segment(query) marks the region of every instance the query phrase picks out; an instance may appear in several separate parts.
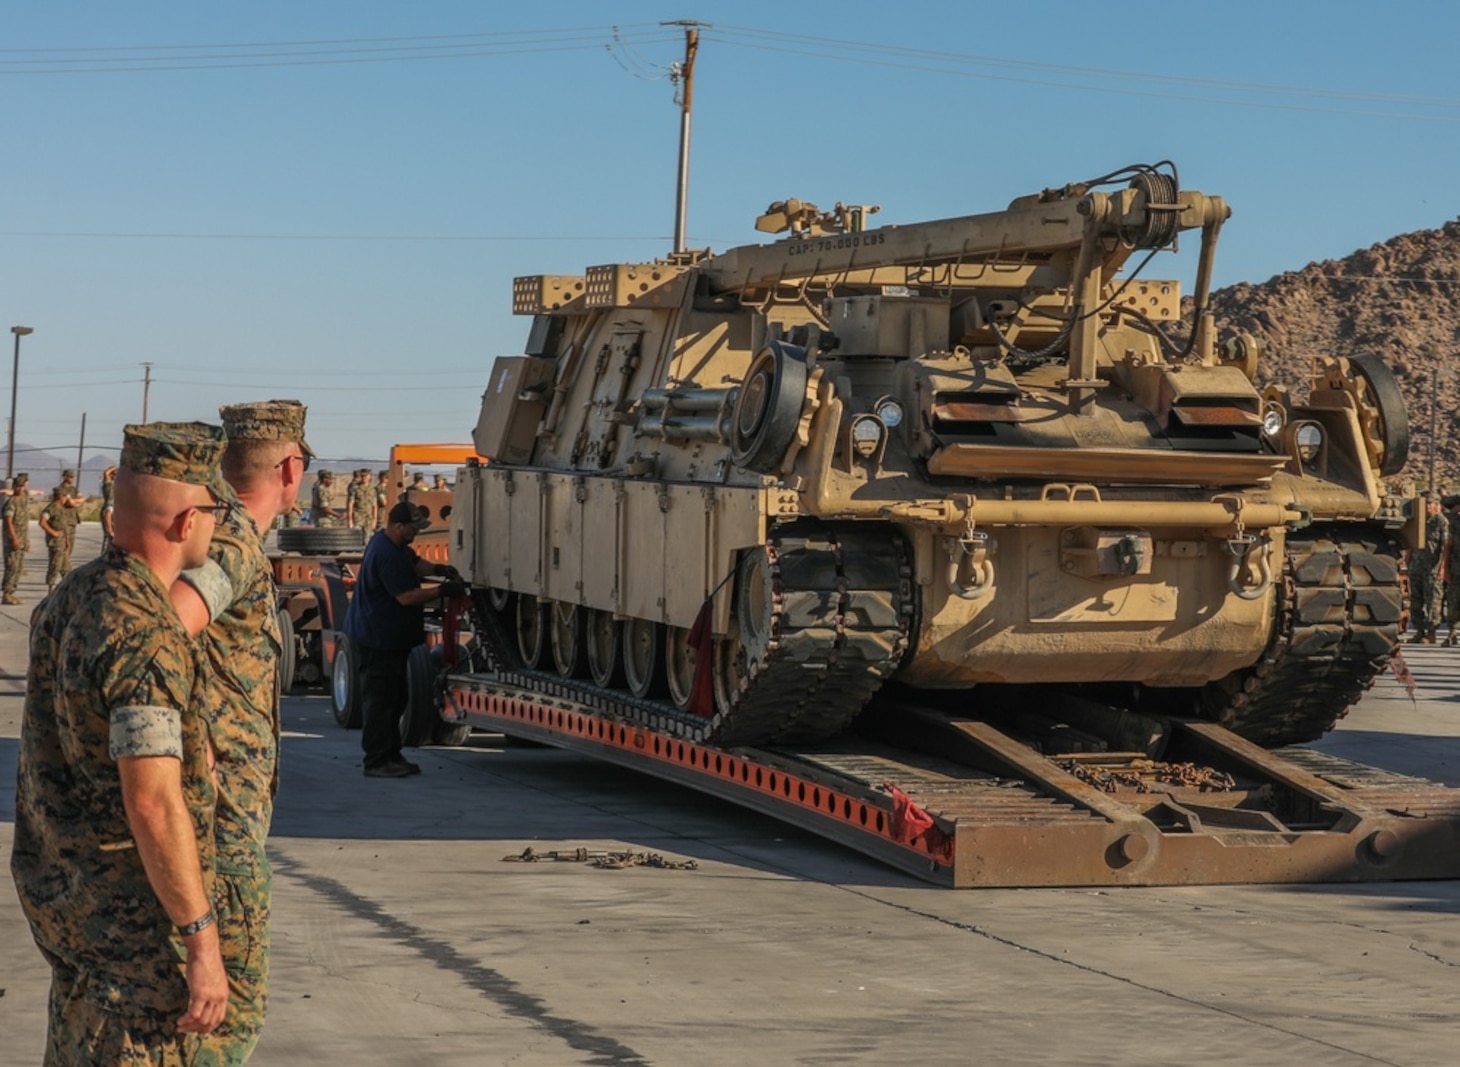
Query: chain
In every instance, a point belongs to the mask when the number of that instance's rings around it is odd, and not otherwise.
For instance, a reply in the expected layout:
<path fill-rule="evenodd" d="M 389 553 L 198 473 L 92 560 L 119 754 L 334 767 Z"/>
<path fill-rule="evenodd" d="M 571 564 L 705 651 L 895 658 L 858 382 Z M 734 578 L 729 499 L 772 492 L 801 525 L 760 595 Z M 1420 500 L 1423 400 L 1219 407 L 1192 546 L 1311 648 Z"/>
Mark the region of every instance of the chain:
<path fill-rule="evenodd" d="M 1213 791 L 1232 790 L 1236 783 L 1231 775 L 1206 767 L 1190 763 L 1164 763 L 1152 760 L 1138 759 L 1119 767 L 1103 767 L 1087 764 L 1077 760 L 1056 760 L 1057 766 L 1085 782 L 1107 793 L 1115 793 L 1122 789 L 1132 789 L 1140 793 L 1159 792 L 1158 785 L 1171 785 Z"/>
<path fill-rule="evenodd" d="M 669 870 L 695 870 L 699 867 L 696 860 L 672 860 L 656 853 L 637 852 L 630 850 L 619 852 L 582 848 L 539 852 L 529 845 L 523 852 L 504 856 L 502 861 L 529 863 L 549 861 L 556 862 L 581 862 L 602 869 L 624 869 L 638 866 Z"/>

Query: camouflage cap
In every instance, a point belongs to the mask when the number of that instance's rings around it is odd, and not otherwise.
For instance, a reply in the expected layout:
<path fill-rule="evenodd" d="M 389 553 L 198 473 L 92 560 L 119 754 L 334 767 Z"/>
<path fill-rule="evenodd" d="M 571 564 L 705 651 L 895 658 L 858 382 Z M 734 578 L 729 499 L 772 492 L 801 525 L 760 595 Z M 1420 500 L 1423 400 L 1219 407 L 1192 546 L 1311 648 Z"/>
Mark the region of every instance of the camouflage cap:
<path fill-rule="evenodd" d="M 318 473 L 318 478 L 321 480 L 333 480 L 334 474 L 333 470 L 327 469 L 321 469 Z"/>
<path fill-rule="evenodd" d="M 188 423 L 153 423 L 125 426 L 119 466 L 135 473 L 152 475 L 174 481 L 207 486 L 217 497 L 226 497 L 227 491 L 219 473 L 218 464 L 226 443 L 226 436 L 220 427 L 198 422 Z"/>
<path fill-rule="evenodd" d="M 68 491 L 63 486 L 59 486 L 54 487 L 51 495 L 53 500 L 58 499 L 63 499 L 67 497 Z"/>
<path fill-rule="evenodd" d="M 298 443 L 308 458 L 313 458 L 315 454 L 305 441 L 304 432 L 307 407 L 295 400 L 272 400 L 263 402 L 245 403 L 221 406 L 219 410 L 228 439 L 278 440 Z"/>
<path fill-rule="evenodd" d="M 20 472 L 15 475 L 13 481 L 12 485 L 18 485 L 27 483 L 29 479 L 28 473 Z"/>
<path fill-rule="evenodd" d="M 75 479 L 76 475 L 75 471 L 72 469 L 66 469 L 62 471 L 62 480 L 71 479 Z"/>

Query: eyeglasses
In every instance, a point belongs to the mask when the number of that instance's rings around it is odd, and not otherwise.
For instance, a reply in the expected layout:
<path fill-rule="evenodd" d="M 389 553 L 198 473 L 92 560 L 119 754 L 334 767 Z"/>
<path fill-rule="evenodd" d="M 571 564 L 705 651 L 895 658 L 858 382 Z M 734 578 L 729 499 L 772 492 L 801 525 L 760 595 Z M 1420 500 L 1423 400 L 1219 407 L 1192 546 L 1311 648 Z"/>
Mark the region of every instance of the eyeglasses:
<path fill-rule="evenodd" d="M 300 453 L 287 456 L 274 465 L 275 470 L 292 460 L 296 460 L 302 463 L 302 471 L 309 471 L 311 460 L 307 454 Z"/>
<path fill-rule="evenodd" d="M 218 503 L 211 505 L 199 505 L 193 506 L 186 510 L 211 513 L 217 523 L 227 522 L 233 511 L 234 507 L 233 503 Z"/>

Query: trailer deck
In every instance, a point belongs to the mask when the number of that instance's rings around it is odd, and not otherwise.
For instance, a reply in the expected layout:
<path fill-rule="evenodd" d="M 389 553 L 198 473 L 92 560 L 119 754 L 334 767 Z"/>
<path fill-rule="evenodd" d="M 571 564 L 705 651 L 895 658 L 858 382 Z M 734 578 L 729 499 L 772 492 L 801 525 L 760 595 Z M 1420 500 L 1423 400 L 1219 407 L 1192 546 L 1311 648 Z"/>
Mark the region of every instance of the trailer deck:
<path fill-rule="evenodd" d="M 953 888 L 1340 882 L 1460 877 L 1460 790 L 1297 747 L 1267 751 L 1209 722 L 1179 721 L 1160 761 L 1136 752 L 1041 754 L 992 723 L 884 700 L 872 713 L 863 733 L 808 747 L 717 749 L 623 721 L 584 700 L 575 686 L 516 675 L 464 674 L 447 679 L 444 718 L 569 749 L 710 793 L 846 845 L 932 883 Z M 895 724 L 898 745 L 876 739 Z"/>

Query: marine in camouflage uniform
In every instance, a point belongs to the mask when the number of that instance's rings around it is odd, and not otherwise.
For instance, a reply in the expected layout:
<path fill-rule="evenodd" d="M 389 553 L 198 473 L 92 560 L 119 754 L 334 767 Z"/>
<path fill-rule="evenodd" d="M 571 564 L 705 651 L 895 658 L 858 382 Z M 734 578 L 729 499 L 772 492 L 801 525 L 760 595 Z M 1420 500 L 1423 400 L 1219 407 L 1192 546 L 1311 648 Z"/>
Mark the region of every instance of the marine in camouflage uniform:
<path fill-rule="evenodd" d="M 377 480 L 374 486 L 374 502 L 375 506 L 374 523 L 374 529 L 378 530 L 384 528 L 390 508 L 389 491 L 389 471 L 382 470 L 377 473 Z"/>
<path fill-rule="evenodd" d="M 65 549 L 69 567 L 69 560 L 74 550 L 76 532 L 80 519 L 80 509 L 86 498 L 81 495 L 77 486 L 75 471 L 68 469 L 63 471 L 61 484 L 55 488 L 64 496 L 64 509 L 61 513 L 62 526 L 66 543 Z M 55 499 L 55 490 L 52 497 Z"/>
<path fill-rule="evenodd" d="M 39 524 L 45 539 L 48 556 L 46 579 L 48 593 L 54 590 L 57 584 L 71 569 L 70 553 L 67 543 L 64 513 L 70 510 L 65 488 L 58 486 L 52 490 L 52 498 L 39 515 Z"/>
<path fill-rule="evenodd" d="M 340 523 L 337 502 L 337 491 L 334 485 L 333 471 L 321 470 L 312 489 L 311 502 L 313 524 L 320 528 L 338 527 Z"/>
<path fill-rule="evenodd" d="M 4 528 L 4 570 L 1 601 L 8 605 L 18 605 L 23 602 L 15 595 L 23 571 L 25 555 L 29 548 L 30 500 L 28 492 L 28 473 L 18 473 L 13 480 L 13 491 L 0 508 L 0 519 Z"/>
<path fill-rule="evenodd" d="M 117 470 L 117 466 L 109 466 L 103 473 L 101 488 L 101 506 L 99 514 L 103 534 L 102 545 L 103 552 L 110 547 L 112 540 L 112 526 L 114 507 L 114 498 L 115 478 Z"/>
<path fill-rule="evenodd" d="M 276 678 L 281 641 L 272 568 L 264 550 L 264 534 L 248 507 L 239 507 L 215 530 L 207 565 L 181 575 L 197 591 L 207 608 L 209 620 L 200 637 L 204 658 L 204 700 L 216 762 L 217 806 L 217 913 L 231 994 L 224 1025 L 204 1039 L 195 1063 L 201 1067 L 244 1064 L 258 1042 L 266 1014 L 270 949 L 271 870 L 265 849 L 277 787 L 280 725 Z M 295 401 L 270 401 L 219 408 L 230 443 L 260 441 L 298 444 L 289 454 L 313 456 L 303 438 L 306 409 Z M 239 492 L 248 498 L 250 487 L 240 482 Z M 266 529 L 272 516 L 267 510 L 262 515 Z M 278 506 L 277 481 L 271 502 Z M 234 470 L 225 456 L 224 472 Z"/>
<path fill-rule="evenodd" d="M 1436 630 L 1443 612 L 1443 583 L 1440 578 L 1440 563 L 1448 548 L 1449 524 L 1442 513 L 1439 498 L 1430 495 L 1425 502 L 1427 516 L 1424 547 L 1410 552 L 1409 568 L 1411 617 L 1414 629 L 1410 642 L 1434 644 L 1436 637 Z"/>
<path fill-rule="evenodd" d="M 1444 644 L 1448 647 L 1456 644 L 1457 628 L 1460 624 L 1460 495 L 1447 495 L 1441 500 L 1447 532 L 1446 547 L 1440 555 L 1439 569 L 1443 588 L 1443 604 L 1442 619 L 1449 629 Z"/>
<path fill-rule="evenodd" d="M 350 487 L 348 514 L 350 525 L 361 530 L 367 537 L 372 532 L 375 512 L 375 491 L 369 480 L 369 471 L 364 467 L 355 472 L 355 478 Z"/>
<path fill-rule="evenodd" d="M 45 1063 L 50 1067 L 189 1063 L 199 1038 L 179 1031 L 180 1017 L 191 1014 L 189 977 L 192 965 L 218 967 L 210 911 L 196 921 L 184 955 L 173 945 L 174 923 L 152 883 L 158 877 L 178 901 L 211 901 L 213 786 L 208 769 L 207 721 L 195 711 L 196 647 L 172 610 L 165 581 L 144 559 L 115 546 L 63 580 L 32 619 L 27 689 L 22 716 L 11 871 L 33 936 L 52 970 Z M 128 470 L 213 488 L 224 437 L 215 426 L 156 424 L 127 428 L 122 463 Z M 162 759 L 181 763 L 177 792 L 164 791 L 185 809 L 193 834 L 176 843 L 167 840 L 164 816 L 128 815 L 121 760 L 129 762 L 133 790 Z M 172 520 L 187 552 L 202 528 L 194 506 Z M 146 861 L 139 838 L 153 848 Z"/>

